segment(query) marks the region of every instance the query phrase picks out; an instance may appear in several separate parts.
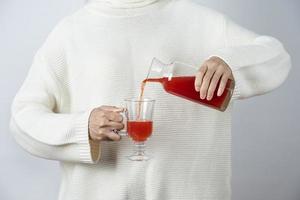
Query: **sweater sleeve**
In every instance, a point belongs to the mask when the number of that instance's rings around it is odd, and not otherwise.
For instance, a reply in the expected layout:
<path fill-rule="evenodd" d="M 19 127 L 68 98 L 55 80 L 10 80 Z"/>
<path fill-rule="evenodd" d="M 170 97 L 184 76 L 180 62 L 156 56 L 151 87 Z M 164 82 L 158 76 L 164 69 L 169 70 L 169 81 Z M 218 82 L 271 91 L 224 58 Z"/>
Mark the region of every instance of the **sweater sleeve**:
<path fill-rule="evenodd" d="M 289 55 L 280 42 L 275 38 L 267 36 L 261 36 L 238 25 L 224 16 L 224 23 L 225 47 L 215 51 L 214 56 L 217 56 L 221 58 L 231 67 L 236 85 L 233 94 L 233 99 L 243 99 L 264 94 L 273 90 L 280 86 L 284 81 L 286 79 L 291 67 L 291 60 Z"/>
<path fill-rule="evenodd" d="M 36 156 L 48 159 L 71 162 L 92 163 L 98 162 L 100 155 L 100 151 L 99 144 L 89 140 L 88 133 L 88 121 L 91 110 L 74 113 L 61 113 L 58 108 L 63 98 L 62 82 L 56 74 L 61 73 L 66 67 L 64 48 L 64 31 L 62 27 L 67 25 L 61 23 L 51 32 L 43 46 L 39 50 L 35 56 L 33 63 L 25 80 L 15 97 L 12 104 L 11 113 L 10 128 L 17 143 L 30 153 Z"/>

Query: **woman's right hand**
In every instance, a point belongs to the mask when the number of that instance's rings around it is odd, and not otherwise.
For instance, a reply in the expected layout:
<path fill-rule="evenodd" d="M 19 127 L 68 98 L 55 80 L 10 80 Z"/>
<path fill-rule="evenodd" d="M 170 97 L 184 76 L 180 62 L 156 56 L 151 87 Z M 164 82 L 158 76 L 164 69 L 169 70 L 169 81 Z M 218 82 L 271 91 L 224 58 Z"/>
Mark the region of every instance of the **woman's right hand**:
<path fill-rule="evenodd" d="M 121 130 L 124 128 L 124 124 L 122 123 L 123 119 L 122 115 L 120 113 L 125 109 L 123 108 L 112 106 L 100 106 L 100 107 L 93 109 L 90 115 L 89 120 L 89 138 L 94 141 L 118 141 L 121 139 L 120 135 L 119 135 L 112 130 Z"/>

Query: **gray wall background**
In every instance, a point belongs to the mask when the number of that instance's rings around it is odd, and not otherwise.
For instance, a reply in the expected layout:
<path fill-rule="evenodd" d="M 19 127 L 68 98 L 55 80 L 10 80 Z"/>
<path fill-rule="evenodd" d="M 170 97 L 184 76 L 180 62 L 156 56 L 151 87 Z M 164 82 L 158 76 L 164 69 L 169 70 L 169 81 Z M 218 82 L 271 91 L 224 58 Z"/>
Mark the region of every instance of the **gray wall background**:
<path fill-rule="evenodd" d="M 299 107 L 300 97 L 299 83 L 300 47 L 300 0 L 269 0 L 264 1 L 258 0 L 197 0 L 205 4 L 224 12 L 242 25 L 259 33 L 275 36 L 283 42 L 292 56 L 293 68 L 287 81 L 277 90 L 266 95 L 238 102 L 235 105 L 233 125 L 233 200 L 300 200 L 300 160 L 299 156 L 300 148 L 300 111 Z M 0 99 L 1 103 L 0 110 L 0 200 L 37 200 L 41 199 L 52 200 L 57 198 L 60 176 L 58 163 L 33 157 L 22 150 L 14 141 L 8 130 L 10 107 L 11 102 L 16 92 L 21 85 L 31 64 L 33 55 L 43 42 L 48 34 L 59 19 L 75 10 L 83 4 L 83 0 L 54 0 L 48 1 L 26 0 L 0 0 Z"/>

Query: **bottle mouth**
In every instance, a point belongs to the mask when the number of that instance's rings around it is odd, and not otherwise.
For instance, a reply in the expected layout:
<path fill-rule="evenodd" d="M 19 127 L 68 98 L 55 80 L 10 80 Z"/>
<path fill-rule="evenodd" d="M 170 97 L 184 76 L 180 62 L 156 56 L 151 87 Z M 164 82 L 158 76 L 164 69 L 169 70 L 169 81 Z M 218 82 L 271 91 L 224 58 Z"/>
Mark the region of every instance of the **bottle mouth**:
<path fill-rule="evenodd" d="M 151 78 L 155 78 L 151 76 L 150 78 L 151 72 L 152 74 L 154 73 L 161 74 L 163 70 L 163 67 L 167 65 L 158 59 L 159 58 L 154 57 L 152 60 L 150 65 L 148 71 L 146 78 L 146 79 Z"/>

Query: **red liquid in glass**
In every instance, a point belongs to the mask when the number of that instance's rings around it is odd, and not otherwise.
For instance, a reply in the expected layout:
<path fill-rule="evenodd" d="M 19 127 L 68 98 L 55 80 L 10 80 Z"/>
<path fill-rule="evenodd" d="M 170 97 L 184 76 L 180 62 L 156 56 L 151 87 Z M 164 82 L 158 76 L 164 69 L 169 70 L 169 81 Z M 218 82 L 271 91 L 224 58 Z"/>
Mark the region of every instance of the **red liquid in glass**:
<path fill-rule="evenodd" d="M 128 134 L 134 141 L 141 142 L 146 141 L 148 137 L 150 137 L 152 133 L 152 121 L 127 121 L 127 130 Z"/>
<path fill-rule="evenodd" d="M 166 92 L 186 99 L 200 104 L 205 105 L 218 110 L 223 111 L 226 109 L 232 94 L 232 90 L 234 86 L 234 81 L 230 80 L 230 79 L 227 81 L 226 88 L 221 96 L 217 96 L 217 90 L 219 86 L 219 82 L 213 96 L 213 97 L 210 101 L 203 99 L 200 98 L 200 93 L 195 90 L 194 81 L 195 83 L 195 76 L 182 76 L 180 77 L 173 77 L 170 79 L 166 78 L 168 77 L 160 78 L 146 79 L 142 82 L 140 99 L 141 98 L 142 98 L 144 91 L 144 89 L 146 82 L 158 82 L 162 84 Z"/>

